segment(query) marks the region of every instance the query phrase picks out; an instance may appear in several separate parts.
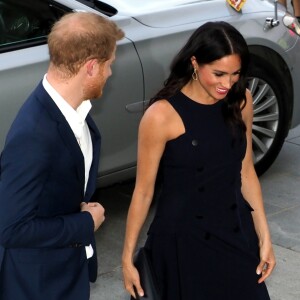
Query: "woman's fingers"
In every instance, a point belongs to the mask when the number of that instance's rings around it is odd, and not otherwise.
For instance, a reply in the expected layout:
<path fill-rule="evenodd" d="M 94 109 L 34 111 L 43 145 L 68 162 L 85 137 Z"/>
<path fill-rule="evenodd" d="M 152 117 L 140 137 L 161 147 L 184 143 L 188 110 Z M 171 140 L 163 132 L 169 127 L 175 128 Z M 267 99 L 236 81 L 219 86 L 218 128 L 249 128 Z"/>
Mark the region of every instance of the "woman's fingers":
<path fill-rule="evenodd" d="M 262 275 L 258 281 L 258 283 L 261 283 L 265 281 L 271 274 L 275 267 L 275 259 L 274 261 L 270 261 L 268 262 L 264 260 L 261 260 L 261 261 L 257 268 L 257 274 L 260 275 L 260 274 Z"/>

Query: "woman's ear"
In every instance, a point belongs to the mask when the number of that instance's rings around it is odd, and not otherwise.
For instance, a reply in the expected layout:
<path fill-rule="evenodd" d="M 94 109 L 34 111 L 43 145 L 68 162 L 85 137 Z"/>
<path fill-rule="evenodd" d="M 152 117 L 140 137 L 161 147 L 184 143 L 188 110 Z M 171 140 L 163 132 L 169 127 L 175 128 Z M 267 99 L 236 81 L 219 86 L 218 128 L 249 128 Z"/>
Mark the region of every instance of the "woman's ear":
<path fill-rule="evenodd" d="M 197 61 L 195 56 L 192 56 L 190 60 L 191 60 L 191 63 L 194 69 L 197 67 Z"/>

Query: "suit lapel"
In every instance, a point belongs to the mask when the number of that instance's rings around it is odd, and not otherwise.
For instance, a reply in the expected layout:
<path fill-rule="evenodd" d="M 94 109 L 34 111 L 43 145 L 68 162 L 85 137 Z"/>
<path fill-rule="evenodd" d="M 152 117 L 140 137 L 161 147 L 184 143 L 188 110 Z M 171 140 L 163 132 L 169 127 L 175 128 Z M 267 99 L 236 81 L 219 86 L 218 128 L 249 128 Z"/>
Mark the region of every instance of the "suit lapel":
<path fill-rule="evenodd" d="M 93 159 L 91 167 L 89 174 L 89 179 L 85 195 L 85 201 L 89 201 L 93 194 L 95 190 L 96 186 L 96 180 L 98 172 L 99 161 L 100 155 L 101 140 L 101 136 L 99 131 L 96 125 L 90 115 L 91 114 L 88 114 L 86 120 L 89 127 L 90 132 L 93 145 Z"/>
<path fill-rule="evenodd" d="M 75 136 L 71 128 L 63 115 L 52 99 L 43 87 L 42 83 L 41 81 L 36 90 L 37 92 L 37 97 L 40 102 L 46 107 L 46 109 L 53 119 L 57 122 L 58 126 L 58 131 L 61 137 L 62 142 L 64 143 L 66 147 L 69 151 L 71 157 L 73 158 L 74 164 L 76 167 L 78 177 L 80 186 L 82 187 L 82 191 L 84 192 L 85 173 L 84 168 L 84 158 Z"/>
<path fill-rule="evenodd" d="M 60 134 L 62 140 L 66 147 L 69 151 L 70 155 L 73 157 L 74 163 L 76 166 L 77 173 L 80 183 L 80 185 L 84 191 L 85 176 L 84 165 L 84 158 L 81 150 L 74 134 L 67 121 L 58 124 L 58 130 Z"/>

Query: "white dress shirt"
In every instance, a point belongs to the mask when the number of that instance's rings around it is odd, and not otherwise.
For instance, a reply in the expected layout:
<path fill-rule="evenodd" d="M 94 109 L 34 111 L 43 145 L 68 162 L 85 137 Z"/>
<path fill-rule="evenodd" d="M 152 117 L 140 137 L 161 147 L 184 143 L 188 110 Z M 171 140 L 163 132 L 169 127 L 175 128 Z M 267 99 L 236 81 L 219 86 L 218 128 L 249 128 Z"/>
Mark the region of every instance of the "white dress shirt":
<path fill-rule="evenodd" d="M 57 106 L 66 119 L 74 134 L 77 140 L 82 152 L 84 158 L 85 174 L 85 182 L 84 191 L 86 191 L 87 184 L 89 177 L 89 173 L 92 162 L 93 156 L 93 151 L 92 142 L 89 129 L 86 121 L 86 117 L 90 110 L 92 106 L 90 100 L 83 101 L 79 107 L 76 110 L 66 101 L 63 98 L 50 84 L 47 79 L 47 73 L 44 77 L 42 83 L 45 89 Z M 86 247 L 87 258 L 92 257 L 93 253 L 93 249 L 91 245 Z"/>

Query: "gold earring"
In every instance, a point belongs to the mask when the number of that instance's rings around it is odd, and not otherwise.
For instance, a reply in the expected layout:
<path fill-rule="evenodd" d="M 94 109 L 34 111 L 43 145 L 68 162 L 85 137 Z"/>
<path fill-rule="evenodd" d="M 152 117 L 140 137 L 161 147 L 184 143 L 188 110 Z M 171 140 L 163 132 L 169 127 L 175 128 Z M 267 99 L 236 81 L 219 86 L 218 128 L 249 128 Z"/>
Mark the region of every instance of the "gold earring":
<path fill-rule="evenodd" d="M 198 80 L 198 76 L 196 68 L 194 68 L 194 72 L 192 74 L 192 78 L 195 82 L 196 81 Z"/>

